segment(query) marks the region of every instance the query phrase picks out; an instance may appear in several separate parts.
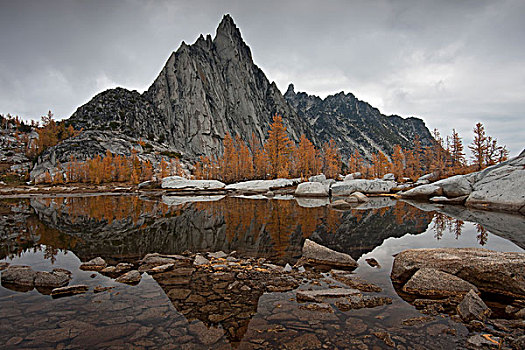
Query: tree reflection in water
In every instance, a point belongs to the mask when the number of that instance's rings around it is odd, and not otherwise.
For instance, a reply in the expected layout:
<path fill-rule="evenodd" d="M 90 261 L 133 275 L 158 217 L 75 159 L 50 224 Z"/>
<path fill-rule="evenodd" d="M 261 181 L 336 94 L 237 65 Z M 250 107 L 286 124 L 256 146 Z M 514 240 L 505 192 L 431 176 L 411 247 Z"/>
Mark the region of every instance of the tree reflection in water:
<path fill-rule="evenodd" d="M 378 198 L 376 207 L 372 198 L 371 209 L 333 210 L 326 206 L 308 208 L 299 206 L 295 200 L 253 199 L 226 197 L 216 201 L 195 202 L 196 198 L 191 198 L 191 202 L 184 203 L 185 197 L 179 197 L 178 205 L 170 205 L 157 198 L 149 199 L 136 196 L 90 196 L 86 197 L 40 198 L 2 203 L 2 213 L 11 213 L 13 218 L 0 224 L 8 234 L 2 237 L 1 252 L 4 257 L 14 257 L 29 249 L 37 250 L 44 249 L 46 258 L 53 260 L 59 250 L 72 250 L 83 260 L 98 254 L 110 257 L 134 257 L 150 252 L 177 253 L 184 251 L 235 250 L 248 255 L 268 257 L 280 262 L 292 262 L 300 255 L 304 239 L 313 236 L 317 241 L 333 249 L 347 252 L 357 259 L 363 254 L 373 249 L 389 237 L 400 237 L 407 233 L 418 234 L 424 232 L 431 221 L 436 239 L 440 239 L 445 231 L 452 232 L 457 239 L 461 234 L 464 222 L 436 212 L 424 212 L 406 203 Z M 481 245 L 486 244 L 487 232 L 479 225 L 479 241 Z"/>

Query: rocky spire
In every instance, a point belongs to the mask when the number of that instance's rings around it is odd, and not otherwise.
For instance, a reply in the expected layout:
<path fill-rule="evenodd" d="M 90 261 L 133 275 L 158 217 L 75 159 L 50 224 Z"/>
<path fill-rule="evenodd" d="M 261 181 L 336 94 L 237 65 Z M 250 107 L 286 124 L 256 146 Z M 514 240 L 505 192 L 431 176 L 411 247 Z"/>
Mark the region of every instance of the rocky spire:
<path fill-rule="evenodd" d="M 218 54 L 223 58 L 228 60 L 236 58 L 236 59 L 241 60 L 245 59 L 252 60 L 251 51 L 244 41 L 239 30 L 235 24 L 232 18 L 229 14 L 225 14 L 217 29 L 215 37 L 213 41 L 217 49 Z"/>
<path fill-rule="evenodd" d="M 285 94 L 284 95 L 285 98 L 292 97 L 294 94 L 295 96 L 294 85 L 293 83 L 290 83 Z"/>

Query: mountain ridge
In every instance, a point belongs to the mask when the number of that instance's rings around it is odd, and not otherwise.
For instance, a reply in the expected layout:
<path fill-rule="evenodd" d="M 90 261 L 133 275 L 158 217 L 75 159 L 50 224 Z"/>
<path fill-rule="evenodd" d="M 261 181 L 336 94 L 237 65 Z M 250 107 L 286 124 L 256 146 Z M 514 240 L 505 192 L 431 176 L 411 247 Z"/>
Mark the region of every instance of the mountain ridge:
<path fill-rule="evenodd" d="M 424 145 L 432 142 L 430 134 L 423 121 L 416 118 L 386 117 L 368 103 L 359 100 L 352 94 L 340 93 L 328 96 L 324 99 L 304 93 L 295 93 L 293 86 L 283 95 L 277 87 L 253 61 L 251 51 L 230 15 L 225 15 L 218 26 L 214 37 L 201 34 L 191 46 L 183 41 L 178 49 L 172 52 L 159 74 L 148 89 L 142 94 L 119 87 L 101 92 L 76 110 L 66 122 L 76 128 L 113 134 L 118 138 L 120 134 L 137 139 L 145 139 L 161 147 L 167 148 L 192 161 L 203 155 L 210 156 L 222 153 L 222 142 L 226 133 L 237 134 L 247 141 L 253 134 L 260 143 L 265 140 L 274 114 L 282 115 L 290 138 L 297 143 L 303 133 L 319 148 L 332 137 L 338 145 L 345 160 L 357 148 L 369 161 L 371 153 L 379 151 L 390 154 L 395 143 L 407 148 L 411 148 L 414 134 L 418 131 Z M 37 165 L 47 162 L 47 167 L 68 161 L 59 153 L 52 149 L 45 152 L 37 161 Z M 90 154 L 84 151 L 77 159 L 82 160 Z M 120 150 L 110 149 L 111 152 L 127 153 Z M 70 155 L 75 151 L 69 150 Z"/>

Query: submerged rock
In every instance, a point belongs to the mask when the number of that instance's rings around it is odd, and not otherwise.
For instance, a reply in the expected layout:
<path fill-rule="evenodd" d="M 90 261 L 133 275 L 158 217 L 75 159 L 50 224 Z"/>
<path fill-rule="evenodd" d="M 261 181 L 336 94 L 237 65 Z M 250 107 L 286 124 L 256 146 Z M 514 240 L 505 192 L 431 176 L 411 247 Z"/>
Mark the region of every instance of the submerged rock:
<path fill-rule="evenodd" d="M 525 253 L 505 252 L 499 252 L 478 248 L 437 248 L 435 249 L 412 249 L 403 251 L 395 257 L 391 275 L 392 281 L 396 283 L 406 283 L 420 268 L 430 268 L 454 275 L 474 285 L 481 291 L 497 294 L 525 298 Z"/>
<path fill-rule="evenodd" d="M 302 252 L 302 256 L 301 261 L 309 264 L 318 265 L 322 265 L 346 268 L 351 269 L 356 268 L 358 265 L 356 261 L 348 254 L 340 253 L 316 243 L 308 239 L 306 239 L 303 246 Z"/>
<path fill-rule="evenodd" d="M 354 274 L 347 271 L 336 270 L 332 270 L 331 273 L 334 279 L 340 282 L 345 284 L 351 288 L 359 290 L 365 292 L 380 292 L 383 290 L 378 286 L 362 279 L 358 276 Z"/>
<path fill-rule="evenodd" d="M 361 292 L 357 289 L 343 288 L 328 288 L 330 289 L 310 290 L 302 290 L 297 292 L 296 295 L 297 300 L 301 301 L 322 302 L 323 299 L 328 298 L 335 298 L 351 296 L 362 296 Z"/>
<path fill-rule="evenodd" d="M 478 289 L 473 285 L 456 276 L 437 270 L 430 268 L 421 268 L 413 275 L 403 287 L 403 291 L 407 293 L 428 297 L 442 298 L 443 297 L 463 295 L 474 289 L 474 292 L 479 293 Z"/>
<path fill-rule="evenodd" d="M 483 301 L 476 293 L 473 289 L 466 294 L 464 298 L 457 307 L 457 311 L 459 315 L 465 322 L 469 322 L 475 320 L 484 322 L 490 315 L 491 311 Z"/>
<path fill-rule="evenodd" d="M 59 297 L 68 296 L 79 294 L 81 294 L 87 292 L 89 288 L 87 285 L 71 285 L 73 286 L 62 287 L 53 289 L 51 292 L 51 296 L 55 298 Z"/>
<path fill-rule="evenodd" d="M 115 280 L 117 282 L 129 284 L 135 284 L 141 281 L 141 276 L 140 272 L 136 270 L 133 270 L 126 273 L 119 277 Z"/>
<path fill-rule="evenodd" d="M 295 196 L 312 197 L 328 197 L 329 195 L 328 190 L 326 186 L 319 182 L 307 182 L 299 184 L 295 192 Z"/>

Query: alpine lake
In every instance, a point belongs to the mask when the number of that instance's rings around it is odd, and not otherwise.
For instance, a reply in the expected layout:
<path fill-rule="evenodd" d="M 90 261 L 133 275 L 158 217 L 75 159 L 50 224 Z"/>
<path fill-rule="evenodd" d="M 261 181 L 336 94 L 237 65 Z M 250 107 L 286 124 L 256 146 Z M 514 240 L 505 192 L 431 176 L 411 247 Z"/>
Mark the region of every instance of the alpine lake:
<path fill-rule="evenodd" d="M 66 269 L 72 273 L 69 285 L 88 285 L 88 292 L 58 298 L 50 295 L 50 290 L 36 287 L 23 288 L 3 283 L 0 289 L 0 344 L 7 349 L 37 348 L 70 349 L 102 348 L 115 349 L 265 349 L 274 348 L 297 349 L 377 349 L 393 347 L 400 349 L 441 349 L 464 348 L 469 332 L 463 323 L 446 314 L 429 315 L 421 313 L 391 281 L 390 274 L 395 254 L 410 248 L 477 247 L 506 252 L 525 252 L 525 217 L 511 214 L 470 210 L 462 206 L 448 206 L 406 202 L 386 197 L 371 197 L 370 201 L 350 210 L 335 210 L 325 205 L 325 199 L 302 199 L 284 195 L 272 198 L 258 197 L 203 196 L 199 197 L 108 194 L 101 195 L 38 196 L 0 199 L 0 263 L 29 266 L 36 271 L 51 271 L 56 268 Z M 293 267 L 300 257 L 305 238 L 327 247 L 351 255 L 360 265 L 352 274 L 380 288 L 363 294 L 391 299 L 391 302 L 354 308 L 329 298 L 320 303 L 298 300 L 297 291 L 324 288 L 345 288 L 344 281 L 335 277 L 334 271 Z M 156 273 L 145 271 L 137 284 L 118 283 L 113 276 L 97 271 L 86 271 L 79 268 L 81 263 L 100 256 L 110 266 L 128 262 L 137 268 L 140 260 L 150 253 L 165 257 L 176 255 L 193 259 L 196 253 L 207 259 L 205 264 L 196 266 L 192 263 Z M 494 300 L 489 306 L 497 317 L 503 317 L 504 301 Z"/>

